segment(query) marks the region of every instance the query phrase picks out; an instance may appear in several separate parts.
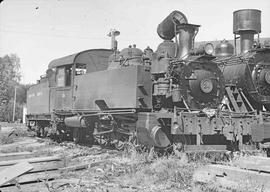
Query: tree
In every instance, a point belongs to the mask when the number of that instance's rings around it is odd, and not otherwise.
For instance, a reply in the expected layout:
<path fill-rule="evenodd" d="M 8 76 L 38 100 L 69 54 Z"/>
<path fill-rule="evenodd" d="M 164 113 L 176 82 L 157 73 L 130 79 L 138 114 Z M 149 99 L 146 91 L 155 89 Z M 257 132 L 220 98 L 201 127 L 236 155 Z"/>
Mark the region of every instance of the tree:
<path fill-rule="evenodd" d="M 20 74 L 20 61 L 19 57 L 15 54 L 11 54 L 9 55 L 5 55 L 4 57 L 0 58 L 0 121 L 7 121 L 11 120 L 10 117 L 11 112 L 12 114 L 12 109 L 10 109 L 10 106 L 14 97 L 13 95 L 14 93 L 14 87 L 19 83 L 21 75 Z"/>

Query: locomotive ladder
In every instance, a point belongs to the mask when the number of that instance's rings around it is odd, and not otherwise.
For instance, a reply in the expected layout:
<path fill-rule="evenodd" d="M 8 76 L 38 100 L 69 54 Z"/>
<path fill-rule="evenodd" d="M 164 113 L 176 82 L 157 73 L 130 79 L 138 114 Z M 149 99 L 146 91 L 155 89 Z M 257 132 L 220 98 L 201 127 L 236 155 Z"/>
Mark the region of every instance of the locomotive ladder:
<path fill-rule="evenodd" d="M 236 112 L 249 112 L 249 110 L 247 109 L 253 110 L 252 106 L 251 105 L 245 96 L 241 89 L 239 89 L 235 86 L 231 85 L 232 86 L 226 86 L 225 90 L 229 100 L 230 100 L 230 104 L 231 104 L 235 111 Z"/>

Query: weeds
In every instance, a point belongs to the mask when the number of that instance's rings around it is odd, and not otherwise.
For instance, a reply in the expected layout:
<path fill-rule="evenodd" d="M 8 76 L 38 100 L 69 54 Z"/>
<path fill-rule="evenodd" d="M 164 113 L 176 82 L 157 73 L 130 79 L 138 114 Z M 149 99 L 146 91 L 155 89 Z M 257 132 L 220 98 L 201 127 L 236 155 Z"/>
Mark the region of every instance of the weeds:
<path fill-rule="evenodd" d="M 29 134 L 25 128 L 24 129 L 24 125 L 20 125 L 14 124 L 13 126 L 12 124 L 12 128 L 11 126 L 8 131 L 4 132 L 1 132 L 0 130 L 0 144 L 8 144 L 13 143 L 16 139 L 17 138 L 22 137 L 29 136 Z"/>

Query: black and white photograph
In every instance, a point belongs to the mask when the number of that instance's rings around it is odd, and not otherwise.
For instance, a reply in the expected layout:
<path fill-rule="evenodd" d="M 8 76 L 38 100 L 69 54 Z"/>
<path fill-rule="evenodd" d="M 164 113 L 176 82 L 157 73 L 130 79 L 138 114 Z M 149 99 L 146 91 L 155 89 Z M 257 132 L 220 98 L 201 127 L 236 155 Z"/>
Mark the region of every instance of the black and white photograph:
<path fill-rule="evenodd" d="M 0 192 L 231 192 L 270 192 L 270 0 L 92 0 L 0 0 Z"/>

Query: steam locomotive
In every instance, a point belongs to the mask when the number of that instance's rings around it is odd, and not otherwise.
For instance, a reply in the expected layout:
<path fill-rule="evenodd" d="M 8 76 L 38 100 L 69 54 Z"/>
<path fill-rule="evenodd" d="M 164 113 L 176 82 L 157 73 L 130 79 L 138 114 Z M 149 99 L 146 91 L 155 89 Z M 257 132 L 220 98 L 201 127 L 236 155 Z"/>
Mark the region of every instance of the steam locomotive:
<path fill-rule="evenodd" d="M 220 150 L 250 147 L 252 133 L 261 128 L 261 116 L 256 113 L 246 113 L 246 111 L 237 111 L 223 110 L 219 107 L 226 96 L 229 100 L 228 107 L 237 102 L 236 97 L 229 97 L 226 83 L 228 79 L 224 69 L 220 67 L 221 60 L 213 56 L 214 46 L 209 43 L 203 45 L 198 48 L 194 48 L 194 40 L 200 26 L 188 23 L 186 16 L 178 11 L 173 11 L 158 25 L 157 33 L 164 41 L 160 44 L 155 52 L 148 47 L 143 51 L 133 45 L 118 52 L 115 37 L 120 33 L 114 30 L 108 35 L 112 37 L 112 49 L 91 49 L 51 61 L 45 76 L 40 79 L 37 84 L 30 87 L 27 93 L 28 127 L 37 130 L 39 135 L 44 135 L 49 132 L 60 139 L 71 139 L 77 142 L 97 142 L 101 144 L 111 144 L 120 149 L 125 141 L 129 141 L 148 146 L 154 146 L 160 148 L 164 148 L 180 143 L 183 150 L 208 150 L 212 149 Z"/>
<path fill-rule="evenodd" d="M 253 9 L 244 9 L 233 12 L 234 21 L 233 19 L 234 46 L 224 41 L 219 44 L 216 48 L 216 57 L 215 61 L 219 64 L 223 72 L 225 78 L 225 82 L 228 88 L 232 92 L 238 92 L 242 98 L 243 104 L 231 106 L 234 111 L 255 111 L 253 110 L 262 111 L 264 109 L 268 111 L 270 110 L 270 46 L 266 43 L 264 45 L 259 42 L 259 34 L 261 31 L 261 11 Z M 236 49 L 234 52 L 234 47 L 237 47 L 236 42 L 240 37 L 240 54 L 236 54 Z M 256 33 L 258 36 L 258 41 L 253 40 Z"/>

